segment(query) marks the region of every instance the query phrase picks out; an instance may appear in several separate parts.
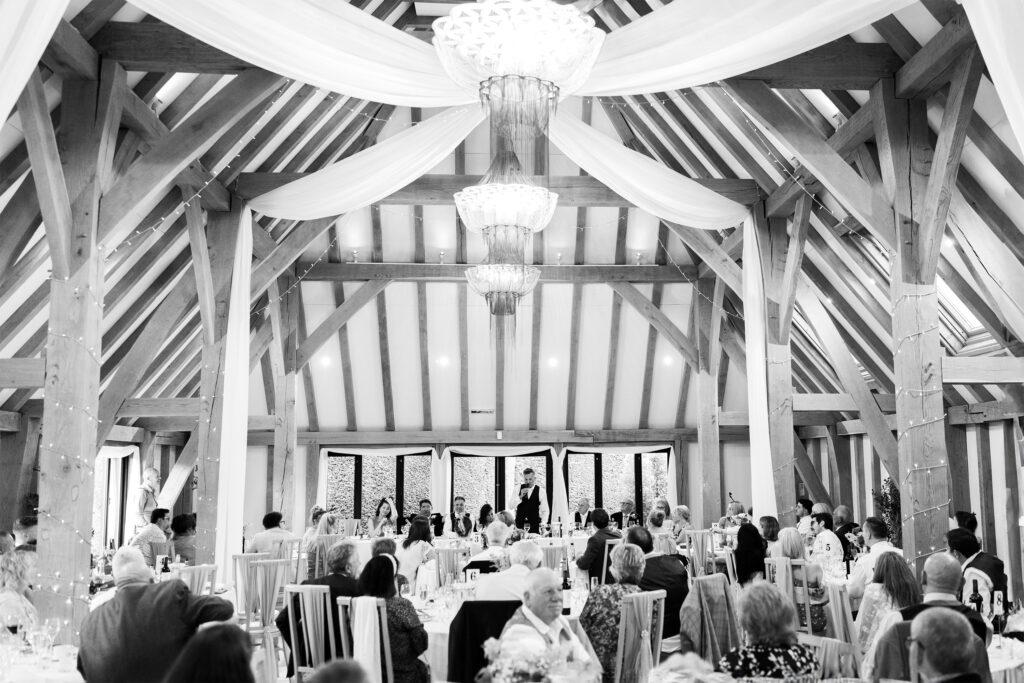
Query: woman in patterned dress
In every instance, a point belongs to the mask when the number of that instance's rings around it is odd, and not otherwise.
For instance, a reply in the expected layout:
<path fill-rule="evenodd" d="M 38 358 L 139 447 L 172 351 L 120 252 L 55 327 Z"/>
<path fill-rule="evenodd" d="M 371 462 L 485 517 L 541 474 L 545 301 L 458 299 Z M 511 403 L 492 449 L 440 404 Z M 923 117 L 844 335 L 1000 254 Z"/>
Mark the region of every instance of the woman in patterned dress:
<path fill-rule="evenodd" d="M 870 667 L 874 660 L 874 652 L 881 630 L 879 626 L 894 612 L 918 604 L 922 601 L 922 593 L 913 573 L 904 558 L 894 553 L 882 553 L 877 562 L 872 581 L 865 589 L 855 623 L 859 646 L 864 654 L 865 665 Z"/>
<path fill-rule="evenodd" d="M 611 571 L 617 582 L 598 586 L 591 591 L 580 615 L 580 623 L 590 640 L 603 668 L 603 680 L 608 683 L 615 679 L 615 657 L 617 649 L 622 600 L 625 595 L 641 592 L 638 583 L 645 569 L 645 555 L 638 545 L 627 543 L 622 543 L 614 547 L 611 553 Z"/>
<path fill-rule="evenodd" d="M 397 595 L 395 582 L 398 566 L 397 560 L 392 555 L 377 555 L 367 563 L 359 577 L 359 590 L 364 595 L 385 599 L 388 631 L 394 677 L 394 683 L 427 683 L 430 679 L 426 664 L 417 657 L 427 649 L 428 636 L 411 602 L 407 599 Z"/>
<path fill-rule="evenodd" d="M 722 657 L 717 666 L 718 670 L 730 674 L 735 678 L 755 677 L 782 678 L 816 673 L 818 665 L 815 655 L 809 648 L 798 644 L 796 632 L 796 611 L 792 602 L 777 586 L 764 582 L 754 582 L 740 594 L 737 603 L 740 625 L 747 634 L 748 643 L 745 647 L 735 648 Z"/>

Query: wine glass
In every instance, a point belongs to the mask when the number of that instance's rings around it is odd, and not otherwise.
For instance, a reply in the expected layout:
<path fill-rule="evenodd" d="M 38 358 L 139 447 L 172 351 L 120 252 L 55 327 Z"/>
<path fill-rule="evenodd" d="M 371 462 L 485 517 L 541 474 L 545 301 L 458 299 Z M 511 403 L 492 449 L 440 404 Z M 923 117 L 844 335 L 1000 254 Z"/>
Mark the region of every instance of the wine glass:
<path fill-rule="evenodd" d="M 56 637 L 60 633 L 62 626 L 61 619 L 54 617 L 48 617 L 43 623 L 42 628 L 50 640 L 51 649 L 55 643 Z"/>

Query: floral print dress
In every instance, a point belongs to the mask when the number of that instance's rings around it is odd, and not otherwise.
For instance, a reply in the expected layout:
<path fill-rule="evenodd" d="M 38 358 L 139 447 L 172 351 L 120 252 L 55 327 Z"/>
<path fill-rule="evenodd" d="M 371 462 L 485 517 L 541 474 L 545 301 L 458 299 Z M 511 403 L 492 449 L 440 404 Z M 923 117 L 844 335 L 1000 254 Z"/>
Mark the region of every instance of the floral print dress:
<path fill-rule="evenodd" d="M 616 583 L 597 586 L 590 594 L 580 615 L 580 623 L 589 638 L 603 669 L 603 681 L 612 682 L 615 676 L 615 657 L 618 645 L 618 638 L 622 599 L 625 595 L 640 592 L 639 586 L 634 583 Z"/>
<path fill-rule="evenodd" d="M 730 674 L 734 677 L 761 677 L 776 678 L 815 673 L 818 667 L 816 657 L 810 649 L 801 645 L 781 646 L 751 645 L 746 647 L 734 649 L 725 655 L 718 663 L 718 670 Z"/>

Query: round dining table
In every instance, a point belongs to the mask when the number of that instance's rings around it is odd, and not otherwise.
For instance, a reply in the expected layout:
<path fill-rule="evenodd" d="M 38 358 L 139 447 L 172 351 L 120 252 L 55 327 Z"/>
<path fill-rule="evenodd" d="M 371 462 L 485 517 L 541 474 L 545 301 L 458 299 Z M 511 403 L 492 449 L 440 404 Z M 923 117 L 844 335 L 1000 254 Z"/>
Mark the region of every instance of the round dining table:
<path fill-rule="evenodd" d="M 58 645 L 53 648 L 52 656 L 44 657 L 21 648 L 14 648 L 0 644 L 0 680 L 13 683 L 80 683 L 84 680 L 76 668 L 77 656 L 77 648 L 71 645 Z"/>
<path fill-rule="evenodd" d="M 1024 683 L 1024 643 L 1011 638 L 1004 638 L 998 635 L 993 637 L 993 641 L 988 648 L 989 667 L 993 683 Z"/>

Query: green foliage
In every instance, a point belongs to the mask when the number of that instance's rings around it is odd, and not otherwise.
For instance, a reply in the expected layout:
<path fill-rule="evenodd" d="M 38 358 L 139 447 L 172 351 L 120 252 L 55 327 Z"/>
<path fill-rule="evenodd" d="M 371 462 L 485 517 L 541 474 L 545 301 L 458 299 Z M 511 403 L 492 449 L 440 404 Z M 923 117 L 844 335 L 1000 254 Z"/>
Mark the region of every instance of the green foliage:
<path fill-rule="evenodd" d="M 892 478 L 887 477 L 882 481 L 881 491 L 872 491 L 873 498 L 882 518 L 888 527 L 891 542 L 902 549 L 901 498 L 899 489 Z"/>

